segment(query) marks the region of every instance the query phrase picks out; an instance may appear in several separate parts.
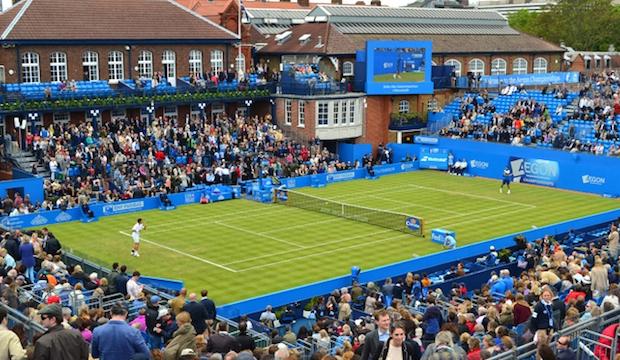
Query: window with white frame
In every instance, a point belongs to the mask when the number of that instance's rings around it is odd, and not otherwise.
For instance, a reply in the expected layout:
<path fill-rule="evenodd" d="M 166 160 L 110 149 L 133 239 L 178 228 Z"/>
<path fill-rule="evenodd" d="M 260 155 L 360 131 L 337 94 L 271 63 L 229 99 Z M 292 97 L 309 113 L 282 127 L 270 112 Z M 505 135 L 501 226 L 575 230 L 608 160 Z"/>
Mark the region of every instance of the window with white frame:
<path fill-rule="evenodd" d="M 118 51 L 111 51 L 108 55 L 108 60 L 109 80 L 124 80 L 123 52 Z"/>
<path fill-rule="evenodd" d="M 317 125 L 320 126 L 327 126 L 329 123 L 329 102 L 324 101 L 321 101 L 317 102 Z"/>
<path fill-rule="evenodd" d="M 292 121 L 292 100 L 290 99 L 285 99 L 285 124 L 287 125 L 291 125 Z"/>
<path fill-rule="evenodd" d="M 584 58 L 585 60 L 585 68 L 586 70 L 590 70 L 591 68 L 591 58 L 588 56 Z"/>
<path fill-rule="evenodd" d="M 518 58 L 513 61 L 513 68 L 512 73 L 515 74 L 527 74 L 528 69 L 528 65 L 527 61 L 523 58 Z"/>
<path fill-rule="evenodd" d="M 189 70 L 190 74 L 200 74 L 200 76 L 203 72 L 203 55 L 201 51 L 197 50 L 191 50 L 189 53 Z"/>
<path fill-rule="evenodd" d="M 356 100 L 350 100 L 349 103 L 349 123 L 351 124 L 355 123 L 356 104 Z"/>
<path fill-rule="evenodd" d="M 354 66 L 352 62 L 348 62 L 348 61 L 343 63 L 342 68 L 343 72 L 343 76 L 353 76 L 354 74 Z"/>
<path fill-rule="evenodd" d="M 410 104 L 408 100 L 400 100 L 399 105 L 399 113 L 409 113 L 410 111 Z"/>
<path fill-rule="evenodd" d="M 342 100 L 343 101 L 340 101 L 341 116 L 340 117 L 340 123 L 346 125 L 347 121 L 347 102 L 346 100 Z"/>
<path fill-rule="evenodd" d="M 604 59 L 605 63 L 605 67 L 607 68 L 611 68 L 611 57 L 610 57 L 607 55 L 606 54 Z"/>
<path fill-rule="evenodd" d="M 164 117 L 170 118 L 170 120 L 175 121 L 178 119 L 177 106 L 165 106 L 164 109 Z"/>
<path fill-rule="evenodd" d="M 98 68 L 99 64 L 98 57 L 98 53 L 93 51 L 85 51 L 82 56 L 82 63 L 84 75 L 84 80 L 89 81 L 95 81 L 99 80 L 99 70 Z"/>
<path fill-rule="evenodd" d="M 305 125 L 305 101 L 301 100 L 299 100 L 298 105 L 298 127 L 304 127 Z"/>
<path fill-rule="evenodd" d="M 211 68 L 212 72 L 216 73 L 216 74 L 222 71 L 223 71 L 224 67 L 224 54 L 222 50 L 212 50 L 210 56 L 211 54 Z"/>
<path fill-rule="evenodd" d="M 0 65 L 0 84 L 4 84 L 6 82 L 5 73 L 5 69 L 4 65 Z"/>
<path fill-rule="evenodd" d="M 507 73 L 507 61 L 501 58 L 495 58 L 491 63 L 491 75 L 506 75 Z"/>
<path fill-rule="evenodd" d="M 448 59 L 444 64 L 444 65 L 449 66 L 453 66 L 454 68 L 455 76 L 459 77 L 461 76 L 462 66 L 460 61 L 453 59 Z"/>
<path fill-rule="evenodd" d="M 22 82 L 27 83 L 36 83 L 40 82 L 40 78 L 39 55 L 34 52 L 27 52 L 22 55 L 21 68 L 22 66 Z"/>
<path fill-rule="evenodd" d="M 533 67 L 533 73 L 547 73 L 548 62 L 545 58 L 539 57 L 534 60 Z"/>
<path fill-rule="evenodd" d="M 245 72 L 245 56 L 242 54 L 238 54 L 236 58 L 236 68 L 237 72 Z"/>
<path fill-rule="evenodd" d="M 50 54 L 50 80 L 53 82 L 59 82 L 67 80 L 67 57 L 66 53 L 62 52 L 54 52 Z"/>
<path fill-rule="evenodd" d="M 333 114 L 332 119 L 333 117 L 333 123 L 334 125 L 338 125 L 340 121 L 339 119 L 340 117 L 340 101 L 336 100 L 337 101 L 333 101 L 332 106 L 333 106 L 332 110 Z"/>
<path fill-rule="evenodd" d="M 153 78 L 153 54 L 151 51 L 143 50 L 139 52 L 138 61 L 138 72 L 140 77 L 147 78 Z"/>
<path fill-rule="evenodd" d="M 70 121 L 70 114 L 68 113 L 54 113 L 53 116 L 53 120 L 54 124 L 61 124 L 59 125 L 68 124 Z"/>
<path fill-rule="evenodd" d="M 4 136 L 6 133 L 5 119 L 0 119 L 0 136 Z"/>
<path fill-rule="evenodd" d="M 600 56 L 595 56 L 595 68 L 600 68 L 601 66 L 601 60 Z"/>
<path fill-rule="evenodd" d="M 468 71 L 474 73 L 472 74 L 477 75 L 479 74 L 484 75 L 485 67 L 485 62 L 480 59 L 477 58 L 473 59 L 469 62 Z"/>
<path fill-rule="evenodd" d="M 162 55 L 162 59 L 163 75 L 166 79 L 176 79 L 176 55 L 174 51 L 169 50 L 165 50 Z M 172 80 L 167 80 L 170 81 Z"/>

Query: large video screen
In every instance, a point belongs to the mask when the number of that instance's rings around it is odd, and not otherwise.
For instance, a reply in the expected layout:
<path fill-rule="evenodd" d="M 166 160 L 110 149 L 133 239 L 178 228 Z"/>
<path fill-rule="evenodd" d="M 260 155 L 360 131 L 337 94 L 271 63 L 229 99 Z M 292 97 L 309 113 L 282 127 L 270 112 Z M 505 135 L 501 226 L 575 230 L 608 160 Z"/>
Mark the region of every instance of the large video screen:
<path fill-rule="evenodd" d="M 432 58 L 432 41 L 405 41 L 371 40 L 366 43 L 367 56 L 366 92 L 374 95 L 389 94 L 433 94 L 433 84 L 431 80 Z"/>

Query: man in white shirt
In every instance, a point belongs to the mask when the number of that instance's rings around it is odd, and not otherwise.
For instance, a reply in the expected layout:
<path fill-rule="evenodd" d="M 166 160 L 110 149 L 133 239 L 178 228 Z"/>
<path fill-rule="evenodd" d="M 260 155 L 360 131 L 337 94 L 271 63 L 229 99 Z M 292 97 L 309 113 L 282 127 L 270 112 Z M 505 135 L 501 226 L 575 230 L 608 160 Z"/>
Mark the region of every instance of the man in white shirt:
<path fill-rule="evenodd" d="M 142 218 L 138 218 L 136 223 L 132 228 L 132 234 L 131 234 L 133 241 L 133 247 L 131 251 L 131 255 L 134 256 L 138 257 L 140 256 L 138 250 L 139 250 L 140 240 L 140 232 L 145 229 L 145 226 L 142 221 Z"/>
<path fill-rule="evenodd" d="M 140 297 L 140 293 L 141 294 L 143 289 L 143 285 L 138 284 L 139 279 L 141 274 L 137 271 L 134 271 L 131 278 L 128 280 L 126 285 L 127 289 L 127 293 L 130 297 L 130 300 L 134 300 Z"/>

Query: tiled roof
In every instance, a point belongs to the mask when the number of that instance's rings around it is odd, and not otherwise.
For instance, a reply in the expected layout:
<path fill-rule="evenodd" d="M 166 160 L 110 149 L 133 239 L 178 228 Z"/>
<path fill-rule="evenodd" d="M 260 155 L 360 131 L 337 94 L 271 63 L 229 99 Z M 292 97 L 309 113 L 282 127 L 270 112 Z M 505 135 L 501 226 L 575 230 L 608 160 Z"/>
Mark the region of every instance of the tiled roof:
<path fill-rule="evenodd" d="M 366 17 L 405 18 L 446 20 L 495 21 L 506 21 L 505 17 L 494 11 L 475 10 L 465 9 L 450 9 L 418 8 L 402 7 L 398 8 L 371 6 L 326 5 L 318 5 L 309 15 L 323 15 L 341 17 L 361 18 Z"/>
<path fill-rule="evenodd" d="M 203 16 L 208 18 L 217 23 L 221 22 L 220 21 L 220 15 L 230 6 L 234 3 L 234 0 L 177 0 L 178 3 L 195 12 Z"/>
<path fill-rule="evenodd" d="M 272 19 L 279 19 L 290 20 L 295 19 L 304 20 L 306 15 L 312 10 L 308 8 L 302 9 L 274 9 L 252 8 L 247 8 L 246 13 L 249 18 Z"/>
<path fill-rule="evenodd" d="M 233 40 L 238 38 L 235 34 L 171 0 L 22 0 L 22 2 L 0 15 L 0 23 L 3 40 L 26 40 L 35 41 L 58 40 L 186 40 Z"/>
<path fill-rule="evenodd" d="M 276 37 L 272 36 L 267 39 L 267 45 L 258 51 L 260 53 L 285 54 L 319 54 L 326 55 L 349 54 L 354 54 L 356 49 L 353 42 L 350 41 L 348 37 L 339 32 L 334 26 L 326 23 L 309 23 L 296 26 L 290 29 L 291 33 L 287 40 L 278 42 Z M 309 39 L 305 41 L 300 41 L 300 37 L 310 33 Z M 320 37 L 320 45 L 319 44 L 319 35 Z"/>
<path fill-rule="evenodd" d="M 453 34 L 457 35 L 470 34 L 477 34 L 484 35 L 488 34 L 501 35 L 515 35 L 519 33 L 508 26 L 499 25 L 495 26 L 489 26 L 470 24 L 433 24 L 411 23 L 336 23 L 335 26 L 342 32 L 346 34 L 441 34 Z"/>
<path fill-rule="evenodd" d="M 431 40 L 433 43 L 433 53 L 438 54 L 499 53 L 540 53 L 547 52 L 560 53 L 565 51 L 562 48 L 546 41 L 523 33 L 515 35 L 442 35 L 398 35 L 391 38 L 401 40 Z M 357 49 L 364 49 L 367 40 L 391 39 L 390 36 L 371 34 L 346 35 L 353 43 Z"/>
<path fill-rule="evenodd" d="M 278 24 L 253 24 L 253 27 L 259 32 L 264 35 L 275 35 L 283 32 L 290 29 L 291 27 L 290 25 Z"/>

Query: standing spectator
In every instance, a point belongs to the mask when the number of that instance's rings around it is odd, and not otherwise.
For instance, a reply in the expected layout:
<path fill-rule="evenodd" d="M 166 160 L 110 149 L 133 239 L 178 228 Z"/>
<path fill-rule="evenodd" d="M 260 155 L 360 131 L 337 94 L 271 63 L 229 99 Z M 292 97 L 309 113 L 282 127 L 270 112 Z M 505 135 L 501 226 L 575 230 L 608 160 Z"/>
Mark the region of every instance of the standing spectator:
<path fill-rule="evenodd" d="M 127 268 L 126 265 L 121 265 L 120 269 L 120 273 L 116 276 L 115 281 L 115 287 L 117 291 L 118 292 L 126 296 L 127 294 L 127 283 L 129 279 L 129 278 L 126 272 Z"/>
<path fill-rule="evenodd" d="M 19 251 L 22 265 L 26 268 L 24 273 L 29 280 L 33 283 L 36 281 L 35 276 L 34 268 L 35 264 L 34 253 L 34 248 L 30 241 L 30 238 L 27 236 L 22 236 L 22 243 L 19 248 Z"/>
<path fill-rule="evenodd" d="M 176 317 L 176 322 L 178 326 L 178 330 L 175 331 L 171 340 L 164 350 L 164 360 L 176 360 L 184 349 L 196 349 L 196 344 L 195 340 L 196 332 L 191 324 L 191 318 L 188 312 L 182 311 Z"/>
<path fill-rule="evenodd" d="M 204 306 L 197 302 L 197 296 L 194 292 L 189 295 L 189 302 L 183 306 L 182 311 L 188 312 L 191 318 L 191 322 L 197 334 L 203 334 L 207 327 L 207 312 Z"/>
<path fill-rule="evenodd" d="M 89 356 L 88 344 L 83 339 L 81 335 L 78 331 L 65 329 L 62 325 L 63 318 L 62 313 L 62 307 L 58 304 L 51 304 L 43 308 L 39 313 L 41 317 L 41 323 L 47 330 L 35 343 L 32 359 L 37 360 L 88 360 Z"/>
<path fill-rule="evenodd" d="M 144 286 L 138 283 L 139 280 L 141 275 L 139 271 L 134 271 L 131 278 L 127 281 L 126 285 L 127 295 L 129 295 L 129 300 L 134 300 L 140 298 L 140 294 L 141 294 Z"/>
<path fill-rule="evenodd" d="M 177 315 L 181 312 L 186 302 L 187 290 L 188 289 L 182 288 L 176 297 L 169 301 L 170 307 L 172 309 L 173 315 Z"/>
<path fill-rule="evenodd" d="M 207 347 L 207 352 L 212 353 L 220 353 L 226 355 L 230 351 L 239 352 L 239 346 L 237 342 L 228 332 L 228 324 L 225 322 L 220 322 L 218 325 L 218 333 L 211 335 L 208 342 Z"/>
<path fill-rule="evenodd" d="M 114 305 L 111 310 L 111 319 L 106 324 L 96 327 L 93 333 L 92 346 L 92 356 L 95 358 L 121 360 L 127 360 L 132 359 L 135 354 L 142 354 L 148 358 L 150 353 L 148 348 L 139 330 L 131 326 L 126 323 L 127 311 L 122 305 Z"/>
<path fill-rule="evenodd" d="M 594 294 L 595 290 L 601 296 L 605 294 L 609 288 L 609 283 L 608 274 L 606 269 L 600 257 L 595 257 L 594 267 L 590 270 L 591 286 L 591 290 Z"/>
<path fill-rule="evenodd" d="M 0 360 L 26 360 L 26 352 L 23 348 L 17 335 L 12 331 L 7 328 L 8 320 L 8 315 L 6 310 L 0 307 L 0 349 L 4 349 L 0 353 Z"/>
<path fill-rule="evenodd" d="M 389 331 L 390 325 L 390 317 L 387 311 L 383 309 L 375 312 L 374 317 L 377 328 L 366 335 L 361 360 L 378 360 L 381 355 L 381 351 L 383 348 L 385 342 L 389 339 L 390 335 Z"/>
<path fill-rule="evenodd" d="M 535 305 L 530 322 L 530 329 L 532 333 L 536 333 L 539 330 L 544 330 L 548 333 L 557 327 L 553 314 L 553 305 L 552 307 L 553 291 L 549 287 L 545 287 L 540 296 L 540 301 Z"/>
<path fill-rule="evenodd" d="M 217 316 L 217 314 L 216 307 L 214 301 L 208 298 L 208 290 L 204 289 L 202 290 L 201 291 L 201 304 L 204 306 L 207 313 L 207 325 L 212 326 Z"/>
<path fill-rule="evenodd" d="M 112 269 L 110 273 L 106 277 L 108 281 L 109 287 L 109 293 L 112 294 L 117 292 L 116 285 L 116 279 L 119 275 L 119 271 L 118 270 L 119 266 L 118 262 L 114 262 L 112 265 Z"/>
<path fill-rule="evenodd" d="M 611 226 L 610 232 L 608 236 L 608 240 L 609 254 L 611 258 L 614 264 L 618 259 L 620 248 L 620 236 L 618 231 L 618 227 L 613 223 Z"/>
<path fill-rule="evenodd" d="M 238 350 L 241 351 L 247 350 L 254 351 L 256 347 L 255 341 L 254 341 L 253 337 L 247 334 L 247 322 L 239 322 L 239 332 L 236 337 L 236 341 L 238 345 Z"/>
<path fill-rule="evenodd" d="M 382 350 L 380 360 L 387 360 L 398 359 L 407 360 L 419 360 L 421 356 L 420 346 L 415 342 L 406 340 L 405 326 L 397 322 L 394 327 L 392 327 L 390 336 Z"/>

